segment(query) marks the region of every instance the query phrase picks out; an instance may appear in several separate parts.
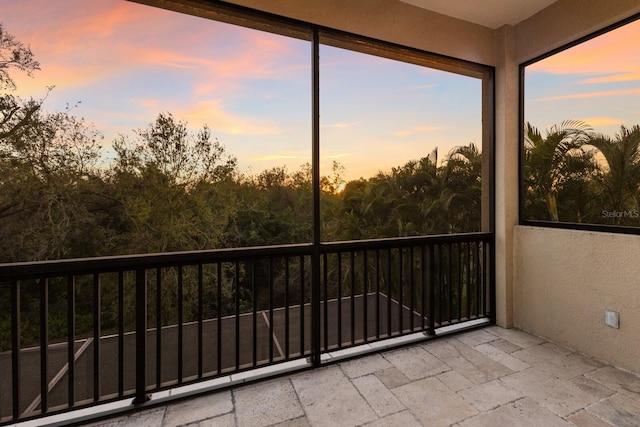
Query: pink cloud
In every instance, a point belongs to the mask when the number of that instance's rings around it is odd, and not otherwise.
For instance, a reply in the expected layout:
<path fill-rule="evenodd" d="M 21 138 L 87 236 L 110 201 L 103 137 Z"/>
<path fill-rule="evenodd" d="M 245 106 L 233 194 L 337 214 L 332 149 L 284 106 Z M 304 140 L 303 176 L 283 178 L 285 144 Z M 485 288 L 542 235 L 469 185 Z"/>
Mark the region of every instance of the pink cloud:
<path fill-rule="evenodd" d="M 640 88 L 631 88 L 633 89 L 616 90 L 602 91 L 581 93 L 548 97 L 531 100 L 534 102 L 551 101 L 559 100 L 576 99 L 583 99 L 600 97 L 623 96 L 636 95 L 640 95 Z"/>
<path fill-rule="evenodd" d="M 528 70 L 559 74 L 571 74 L 588 73 L 637 75 L 640 71 L 640 43 L 640 21 L 636 21 L 560 53 L 538 62 L 529 66 Z M 597 80 L 603 78 L 585 79 L 582 83 L 594 83 L 609 82 Z"/>
<path fill-rule="evenodd" d="M 591 117 L 587 118 L 581 118 L 580 120 L 586 123 L 592 127 L 603 127 L 607 126 L 620 125 L 624 124 L 624 121 L 620 119 L 611 117 Z"/>
<path fill-rule="evenodd" d="M 276 124 L 272 123 L 268 123 L 261 119 L 236 115 L 228 112 L 223 107 L 223 101 L 219 99 L 215 100 L 201 101 L 190 107 L 176 111 L 176 116 L 187 120 L 191 126 L 198 127 L 202 126 L 206 124 L 215 132 L 222 132 L 231 135 L 273 135 L 282 133 L 282 129 Z"/>
<path fill-rule="evenodd" d="M 633 81 L 640 81 L 640 72 L 635 73 L 623 73 L 605 76 L 593 78 L 585 79 L 579 83 L 586 84 L 590 84 L 613 83 Z"/>

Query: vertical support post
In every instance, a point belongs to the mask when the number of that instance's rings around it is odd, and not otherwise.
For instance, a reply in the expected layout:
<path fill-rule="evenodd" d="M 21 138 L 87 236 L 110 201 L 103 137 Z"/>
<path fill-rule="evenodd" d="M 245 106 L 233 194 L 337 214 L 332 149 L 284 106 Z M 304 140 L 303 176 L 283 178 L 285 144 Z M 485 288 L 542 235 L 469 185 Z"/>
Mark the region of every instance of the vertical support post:
<path fill-rule="evenodd" d="M 147 319 L 147 306 L 146 283 L 146 270 L 139 267 L 136 271 L 136 392 L 135 397 L 132 403 L 138 405 L 150 400 L 150 395 L 146 393 L 146 341 Z"/>
<path fill-rule="evenodd" d="M 311 298 L 312 340 L 311 344 L 312 354 L 312 362 L 314 366 L 320 365 L 321 340 L 320 285 L 320 266 L 320 187 L 320 137 L 319 133 L 320 125 L 319 80 L 319 30 L 315 27 L 312 31 L 312 131 L 312 147 L 313 219 L 313 254 L 311 260 L 312 265 Z"/>

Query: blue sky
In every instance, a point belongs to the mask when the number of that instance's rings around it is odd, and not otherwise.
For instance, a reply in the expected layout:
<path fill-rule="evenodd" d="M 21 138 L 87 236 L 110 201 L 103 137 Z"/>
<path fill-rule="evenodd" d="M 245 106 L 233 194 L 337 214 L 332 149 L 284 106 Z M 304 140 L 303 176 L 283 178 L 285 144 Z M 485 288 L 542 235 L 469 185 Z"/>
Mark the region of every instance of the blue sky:
<path fill-rule="evenodd" d="M 525 119 L 541 129 L 545 129 L 564 120 L 582 120 L 591 126 L 596 132 L 612 135 L 619 131 L 621 125 L 629 127 L 640 123 L 640 42 L 640 20 L 564 51 L 527 67 L 525 75 Z"/>
<path fill-rule="evenodd" d="M 292 171 L 311 160 L 311 97 L 310 42 L 298 40 L 170 12 L 120 0 L 2 0 L 0 15 L 6 30 L 31 47 L 42 66 L 33 78 L 17 76 L 20 96 L 44 97 L 48 85 L 56 85 L 45 101 L 45 109 L 58 110 L 81 101 L 73 113 L 91 122 L 105 137 L 103 144 L 107 153 L 114 138 L 121 134 L 133 137 L 133 129 L 144 127 L 160 113 L 169 111 L 195 129 L 207 124 L 229 153 L 237 157 L 242 171 L 256 173 L 274 166 L 285 166 Z M 322 171 L 328 173 L 333 159 L 345 165 L 345 178 L 367 177 L 429 154 L 437 146 L 441 159 L 453 146 L 481 142 L 481 84 L 480 80 L 321 45 L 321 123 Z M 640 50 L 631 43 L 640 38 L 637 24 L 612 41 L 621 51 L 604 46 L 582 48 L 579 52 L 552 58 L 527 69 L 526 119 L 542 129 L 565 119 L 590 119 L 599 131 L 613 133 L 621 125 L 639 123 Z"/>

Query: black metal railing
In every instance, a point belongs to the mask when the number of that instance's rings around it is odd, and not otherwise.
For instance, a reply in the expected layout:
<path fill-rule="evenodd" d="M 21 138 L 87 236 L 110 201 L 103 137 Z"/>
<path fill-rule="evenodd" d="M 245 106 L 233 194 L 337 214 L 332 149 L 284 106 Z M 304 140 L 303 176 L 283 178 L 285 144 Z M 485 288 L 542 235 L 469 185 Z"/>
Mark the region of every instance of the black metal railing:
<path fill-rule="evenodd" d="M 321 353 L 417 332 L 434 334 L 437 328 L 479 318 L 491 317 L 494 312 L 492 282 L 492 233 L 471 233 L 466 234 L 327 243 L 315 247 L 309 244 L 24 263 L 0 265 L 0 301 L 10 302 L 0 312 L 0 413 L 0 423 L 8 423 L 70 409 L 132 397 L 135 403 L 146 401 L 153 392 L 304 357 L 319 365 Z M 314 257 L 319 266 L 318 277 L 313 277 Z"/>

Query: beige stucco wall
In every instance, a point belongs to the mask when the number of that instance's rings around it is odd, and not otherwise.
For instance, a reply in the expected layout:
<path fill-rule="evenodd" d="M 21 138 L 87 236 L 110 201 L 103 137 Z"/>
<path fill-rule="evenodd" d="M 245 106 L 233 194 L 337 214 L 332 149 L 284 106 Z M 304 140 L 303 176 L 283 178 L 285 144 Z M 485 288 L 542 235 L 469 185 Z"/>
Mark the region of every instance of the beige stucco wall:
<path fill-rule="evenodd" d="M 640 373 L 640 236 L 521 226 L 515 226 L 514 235 L 514 325 L 520 328 L 597 358 L 608 361 L 616 366 Z M 605 325 L 604 320 L 605 309 L 620 312 L 620 329 L 615 329 Z"/>

